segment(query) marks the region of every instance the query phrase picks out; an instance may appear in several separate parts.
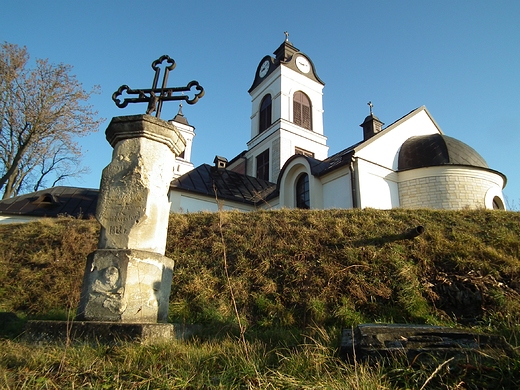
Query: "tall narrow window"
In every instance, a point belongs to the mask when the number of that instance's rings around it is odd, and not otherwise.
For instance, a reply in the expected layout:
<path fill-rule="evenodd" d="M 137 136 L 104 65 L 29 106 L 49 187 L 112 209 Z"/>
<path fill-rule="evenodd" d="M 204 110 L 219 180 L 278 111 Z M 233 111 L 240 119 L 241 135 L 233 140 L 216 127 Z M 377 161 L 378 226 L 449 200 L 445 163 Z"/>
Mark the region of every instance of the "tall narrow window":
<path fill-rule="evenodd" d="M 296 185 L 296 207 L 303 209 L 310 209 L 310 201 L 309 180 L 308 175 L 305 173 L 298 178 Z"/>
<path fill-rule="evenodd" d="M 293 97 L 293 122 L 297 125 L 309 130 L 312 130 L 311 103 L 307 95 L 300 91 L 296 91 Z"/>
<path fill-rule="evenodd" d="M 268 181 L 269 179 L 269 149 L 266 150 L 256 157 L 257 168 L 256 169 L 256 178 Z"/>
<path fill-rule="evenodd" d="M 272 102 L 271 95 L 267 94 L 262 100 L 260 108 L 259 127 L 259 133 L 263 132 L 271 125 L 272 121 L 272 113 L 271 115 L 272 107 Z"/>

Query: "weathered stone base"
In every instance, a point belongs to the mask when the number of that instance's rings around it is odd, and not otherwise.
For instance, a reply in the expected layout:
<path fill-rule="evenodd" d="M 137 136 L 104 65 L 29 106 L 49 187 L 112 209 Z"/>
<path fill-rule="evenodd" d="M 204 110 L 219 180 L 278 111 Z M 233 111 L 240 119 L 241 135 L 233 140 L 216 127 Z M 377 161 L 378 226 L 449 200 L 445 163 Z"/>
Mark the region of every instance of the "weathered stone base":
<path fill-rule="evenodd" d="M 27 342 L 42 343 L 47 343 L 84 342 L 106 344 L 115 344 L 119 342 L 129 342 L 151 343 L 175 340 L 175 332 L 173 324 L 160 323 L 152 324 L 126 323 L 78 321 L 28 321 L 26 325 L 25 332 L 23 337 Z"/>
<path fill-rule="evenodd" d="M 453 357 L 457 359 L 467 359 L 472 357 L 480 360 L 484 357 L 510 355 L 515 352 L 502 336 L 473 333 L 451 328 L 425 325 L 391 324 L 362 324 L 353 329 L 344 329 L 340 349 L 340 355 L 348 361 L 359 360 L 374 362 L 386 358 L 407 358 L 411 361 L 422 362 L 429 361 L 436 362 L 440 359 L 445 359 Z"/>
<path fill-rule="evenodd" d="M 167 322 L 169 300 L 173 271 L 173 260 L 157 253 L 132 249 L 99 249 L 88 256 L 78 310 L 78 321 L 108 321 L 128 323 L 148 323 Z"/>

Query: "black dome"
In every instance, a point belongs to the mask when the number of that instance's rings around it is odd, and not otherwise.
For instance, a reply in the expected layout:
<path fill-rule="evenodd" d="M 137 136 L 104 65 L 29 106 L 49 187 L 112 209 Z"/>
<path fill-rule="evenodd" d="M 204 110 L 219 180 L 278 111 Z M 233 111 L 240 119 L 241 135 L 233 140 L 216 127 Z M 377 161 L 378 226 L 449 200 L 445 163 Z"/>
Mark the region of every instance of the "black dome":
<path fill-rule="evenodd" d="M 485 168 L 489 168 L 484 159 L 472 148 L 466 144 L 454 138 L 439 134 L 430 134 L 432 135 L 415 136 L 410 138 L 404 142 L 400 150 L 398 158 L 398 170 L 404 170 L 425 167 L 445 165 L 464 165 Z"/>

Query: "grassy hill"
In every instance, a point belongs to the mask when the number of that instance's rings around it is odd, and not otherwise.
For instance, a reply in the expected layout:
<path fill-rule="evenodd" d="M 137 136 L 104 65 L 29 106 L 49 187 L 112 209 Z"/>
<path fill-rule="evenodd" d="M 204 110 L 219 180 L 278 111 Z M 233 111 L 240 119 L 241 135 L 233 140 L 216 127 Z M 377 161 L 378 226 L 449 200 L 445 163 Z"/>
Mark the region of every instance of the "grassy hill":
<path fill-rule="evenodd" d="M 98 222 L 64 219 L 12 226 L 0 226 L 0 313 L 16 313 L 20 321 L 4 322 L 2 328 L 0 385 L 14 387 L 20 380 L 30 388 L 40 379 L 41 388 L 60 386 L 74 378 L 77 387 L 112 388 L 235 388 L 383 388 L 420 387 L 434 371 L 394 362 L 376 368 L 365 366 L 350 367 L 339 361 L 334 354 L 340 329 L 366 322 L 423 323 L 458 327 L 502 334 L 515 348 L 518 344 L 520 317 L 520 214 L 515 212 L 402 210 L 379 211 L 367 209 L 311 211 L 296 210 L 178 214 L 171 215 L 166 255 L 176 261 L 170 301 L 170 321 L 204 324 L 205 331 L 193 341 L 166 346 L 127 346 L 122 349 L 84 346 L 66 349 L 48 346 L 34 349 L 15 338 L 20 323 L 31 318 L 73 319 L 79 296 L 86 255 L 97 248 Z M 447 388 L 497 388 L 518 387 L 520 359 L 503 358 L 488 371 L 466 368 L 437 373 L 427 385 Z M 77 375 L 89 359 L 103 365 L 87 375 L 89 381 L 82 383 Z M 412 240 L 405 233 L 419 225 L 425 228 L 424 233 Z M 63 356 L 76 363 L 63 363 Z M 134 371 L 144 366 L 146 373 Z"/>

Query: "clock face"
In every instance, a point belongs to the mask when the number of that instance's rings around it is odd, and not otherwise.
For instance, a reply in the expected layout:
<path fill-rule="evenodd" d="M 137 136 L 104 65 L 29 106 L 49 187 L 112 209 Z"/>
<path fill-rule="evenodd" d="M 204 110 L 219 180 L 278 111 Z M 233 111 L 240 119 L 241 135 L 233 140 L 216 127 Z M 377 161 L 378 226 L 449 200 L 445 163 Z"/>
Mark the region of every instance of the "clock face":
<path fill-rule="evenodd" d="M 311 67 L 310 63 L 309 62 L 306 58 L 302 56 L 298 56 L 295 61 L 296 61 L 296 65 L 299 70 L 303 73 L 307 73 L 310 71 Z"/>
<path fill-rule="evenodd" d="M 269 69 L 269 65 L 270 65 L 268 60 L 267 60 L 263 62 L 259 71 L 259 76 L 262 78 L 266 75 Z"/>

